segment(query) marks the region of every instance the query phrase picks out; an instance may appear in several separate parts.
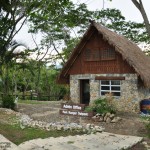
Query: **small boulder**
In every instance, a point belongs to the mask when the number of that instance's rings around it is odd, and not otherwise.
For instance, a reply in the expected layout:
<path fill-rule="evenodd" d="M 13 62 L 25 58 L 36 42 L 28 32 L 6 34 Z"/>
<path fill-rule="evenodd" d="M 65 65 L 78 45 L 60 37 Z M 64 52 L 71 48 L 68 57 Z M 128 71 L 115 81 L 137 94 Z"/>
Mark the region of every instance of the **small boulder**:
<path fill-rule="evenodd" d="M 104 120 L 105 119 L 101 116 L 99 119 L 100 122 L 103 122 Z"/>
<path fill-rule="evenodd" d="M 107 119 L 107 118 L 106 114 L 103 119 L 104 121 L 105 123 Z"/>
<path fill-rule="evenodd" d="M 112 120 L 115 116 L 115 114 L 112 114 L 109 116 Z"/>
<path fill-rule="evenodd" d="M 86 128 L 86 130 L 92 129 L 91 128 L 91 124 L 87 124 L 85 128 Z"/>
<path fill-rule="evenodd" d="M 107 112 L 105 116 L 110 117 L 111 113 L 108 112 L 108 114 Z"/>
<path fill-rule="evenodd" d="M 100 116 L 98 115 L 96 115 L 91 118 L 95 121 L 99 121 Z"/>
<path fill-rule="evenodd" d="M 97 132 L 103 132 L 105 128 L 104 128 L 100 126 L 95 126 L 96 133 Z"/>
<path fill-rule="evenodd" d="M 63 126 L 61 125 L 57 125 L 56 128 L 59 132 L 60 131 L 63 129 Z"/>
<path fill-rule="evenodd" d="M 112 123 L 116 123 L 122 119 L 120 117 L 116 117 L 110 122 Z"/>
<path fill-rule="evenodd" d="M 108 117 L 107 116 L 106 123 L 110 123 L 111 121 L 110 117 Z"/>

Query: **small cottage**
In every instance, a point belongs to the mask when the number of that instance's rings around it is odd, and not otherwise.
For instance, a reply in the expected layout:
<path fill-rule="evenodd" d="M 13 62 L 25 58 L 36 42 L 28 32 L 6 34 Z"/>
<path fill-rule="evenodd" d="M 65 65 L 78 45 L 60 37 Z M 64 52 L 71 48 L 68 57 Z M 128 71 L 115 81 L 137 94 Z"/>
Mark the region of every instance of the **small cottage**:
<path fill-rule="evenodd" d="M 90 104 L 96 99 L 104 96 L 110 92 L 113 96 L 113 100 L 115 105 L 118 110 L 131 111 L 139 111 L 139 102 L 144 99 L 150 97 L 150 58 L 144 54 L 138 46 L 124 37 L 116 33 L 111 31 L 105 27 L 96 22 L 92 22 L 88 29 L 78 44 L 73 51 L 70 57 L 63 68 L 58 78 L 58 82 L 62 84 L 70 84 L 70 98 L 73 102 L 77 103 Z"/>

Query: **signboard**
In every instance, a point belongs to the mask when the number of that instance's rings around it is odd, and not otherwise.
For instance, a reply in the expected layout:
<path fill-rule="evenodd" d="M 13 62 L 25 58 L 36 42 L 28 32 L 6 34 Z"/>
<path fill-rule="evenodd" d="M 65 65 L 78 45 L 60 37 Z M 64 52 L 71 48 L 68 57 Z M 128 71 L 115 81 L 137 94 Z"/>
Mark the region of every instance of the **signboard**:
<path fill-rule="evenodd" d="M 85 109 L 86 104 L 62 104 L 61 106 L 61 110 L 58 112 L 62 115 L 68 115 L 72 116 L 87 117 L 92 117 L 93 116 L 93 112 L 84 112 L 84 107 Z"/>
<path fill-rule="evenodd" d="M 82 117 L 92 117 L 93 116 L 93 112 L 88 112 L 80 111 L 66 110 L 60 110 L 60 114 L 63 115 L 77 116 Z"/>
<path fill-rule="evenodd" d="M 83 111 L 86 105 L 84 104 L 62 104 L 61 107 L 63 109 L 67 109 L 76 110 L 80 110 L 81 111 L 82 109 Z"/>

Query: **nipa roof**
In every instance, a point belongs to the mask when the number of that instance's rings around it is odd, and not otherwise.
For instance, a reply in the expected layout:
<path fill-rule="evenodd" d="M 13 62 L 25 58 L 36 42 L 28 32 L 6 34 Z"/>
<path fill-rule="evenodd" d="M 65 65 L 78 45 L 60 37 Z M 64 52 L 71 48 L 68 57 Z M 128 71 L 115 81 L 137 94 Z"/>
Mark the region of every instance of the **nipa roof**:
<path fill-rule="evenodd" d="M 94 28 L 101 34 L 102 34 L 104 40 L 106 40 L 109 44 L 113 46 L 117 52 L 118 52 L 122 55 L 123 59 L 127 61 L 129 65 L 133 67 L 137 73 L 141 78 L 143 82 L 146 87 L 150 88 L 150 58 L 144 54 L 141 50 L 137 45 L 126 38 L 122 36 L 117 34 L 118 33 L 113 32 L 105 27 L 96 22 L 92 22 L 85 34 L 83 36 L 79 43 L 75 48 L 72 53 L 72 54 L 64 66 L 62 70 L 58 79 L 59 82 L 61 79 L 62 78 L 66 79 L 64 78 L 67 76 L 67 72 L 68 72 L 72 65 L 75 61 L 76 56 L 78 55 L 78 51 L 80 51 L 84 41 L 88 39 L 89 35 Z"/>

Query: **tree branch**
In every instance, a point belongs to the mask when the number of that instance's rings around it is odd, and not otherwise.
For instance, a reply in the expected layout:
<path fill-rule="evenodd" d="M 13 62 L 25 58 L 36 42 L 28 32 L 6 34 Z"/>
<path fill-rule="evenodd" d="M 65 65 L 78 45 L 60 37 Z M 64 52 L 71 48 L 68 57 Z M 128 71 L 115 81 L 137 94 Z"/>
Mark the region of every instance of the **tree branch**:
<path fill-rule="evenodd" d="M 24 18 L 24 15 L 23 15 L 17 19 L 14 24 L 10 34 L 5 44 L 6 47 L 8 44 L 12 39 L 19 31 L 22 27 L 25 22 L 25 19 L 21 26 L 18 30 L 17 33 L 14 33 L 14 32 L 16 28 L 17 23 L 18 24 L 20 20 Z"/>
<path fill-rule="evenodd" d="M 55 46 L 55 45 L 52 41 L 52 44 L 54 48 L 54 49 L 60 57 L 62 60 L 65 65 L 65 60 L 64 59 Z"/>
<path fill-rule="evenodd" d="M 132 1 L 136 7 L 140 10 L 141 9 L 140 4 L 137 0 L 132 0 Z"/>
<path fill-rule="evenodd" d="M 145 10 L 143 5 L 142 0 L 139 0 L 139 2 L 136 0 L 132 0 L 133 4 L 137 7 L 141 14 L 143 18 L 147 32 L 150 38 L 150 24 Z"/>
<path fill-rule="evenodd" d="M 47 49 L 43 57 L 40 59 L 38 60 L 40 61 L 47 55 L 49 48 L 49 46 L 47 46 Z"/>

